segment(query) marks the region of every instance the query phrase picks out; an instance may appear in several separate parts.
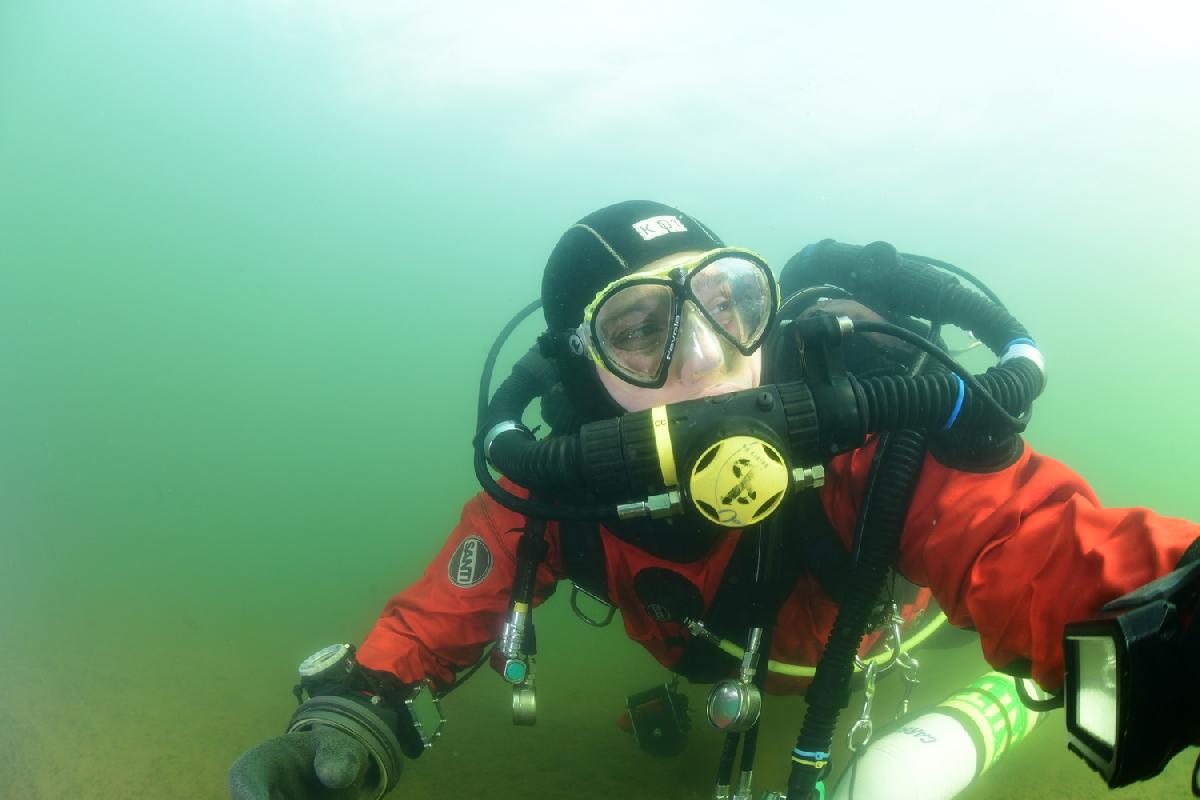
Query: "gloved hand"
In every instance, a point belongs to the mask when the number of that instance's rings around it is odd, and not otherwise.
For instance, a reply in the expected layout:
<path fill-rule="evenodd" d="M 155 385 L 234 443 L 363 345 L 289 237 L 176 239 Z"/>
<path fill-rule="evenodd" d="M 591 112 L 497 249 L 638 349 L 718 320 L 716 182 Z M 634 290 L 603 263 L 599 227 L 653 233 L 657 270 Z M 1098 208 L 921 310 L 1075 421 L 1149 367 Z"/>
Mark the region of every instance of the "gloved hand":
<path fill-rule="evenodd" d="M 309 730 L 295 732 L 270 739 L 244 753 L 232 766 L 229 773 L 230 800 L 357 800 L 376 797 L 380 791 L 378 775 L 370 776 L 371 766 L 366 747 L 354 738 L 330 726 L 317 724 Z"/>

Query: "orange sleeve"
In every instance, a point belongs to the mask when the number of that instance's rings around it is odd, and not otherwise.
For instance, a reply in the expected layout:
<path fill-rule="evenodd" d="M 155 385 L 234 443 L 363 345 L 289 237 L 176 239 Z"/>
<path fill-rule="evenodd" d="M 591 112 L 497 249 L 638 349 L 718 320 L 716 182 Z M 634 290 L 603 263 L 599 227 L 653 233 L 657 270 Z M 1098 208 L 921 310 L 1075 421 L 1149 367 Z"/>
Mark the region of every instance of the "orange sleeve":
<path fill-rule="evenodd" d="M 515 571 L 517 547 L 526 518 L 498 505 L 482 492 L 465 505 L 461 519 L 436 557 L 416 582 L 390 599 L 358 651 L 357 660 L 367 668 L 389 672 L 408 684 L 427 678 L 442 688 L 452 683 L 456 672 L 476 663 L 486 645 L 499 637 L 507 609 Z M 545 537 L 550 550 L 537 571 L 535 605 L 548 597 L 560 577 L 557 526 L 548 524 Z"/>
<path fill-rule="evenodd" d="M 1142 509 L 1103 508 L 1082 477 L 1059 462 L 1035 453 L 1028 446 L 1013 466 L 990 474 L 956 471 L 927 456 L 902 537 L 899 569 L 910 581 L 930 587 L 951 623 L 979 631 L 985 657 L 994 667 L 1003 668 L 1024 660 L 1031 662 L 1033 677 L 1045 688 L 1058 688 L 1063 680 L 1062 634 L 1066 623 L 1088 617 L 1107 602 L 1173 570 L 1185 549 L 1200 536 L 1200 526 Z M 834 459 L 823 500 L 836 528 L 848 540 L 874 449 L 867 447 Z"/>

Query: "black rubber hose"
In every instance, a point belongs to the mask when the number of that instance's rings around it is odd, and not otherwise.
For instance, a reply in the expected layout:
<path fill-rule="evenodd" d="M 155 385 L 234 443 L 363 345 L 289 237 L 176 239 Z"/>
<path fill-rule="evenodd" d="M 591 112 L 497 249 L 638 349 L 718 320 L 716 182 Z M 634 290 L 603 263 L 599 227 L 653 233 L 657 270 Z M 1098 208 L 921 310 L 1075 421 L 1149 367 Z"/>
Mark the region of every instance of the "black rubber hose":
<path fill-rule="evenodd" d="M 593 520 L 604 519 L 615 515 L 615 505 L 587 505 L 569 506 L 553 505 L 523 498 L 506 490 L 491 476 L 484 457 L 482 445 L 478 445 L 475 450 L 474 466 L 477 479 L 487 494 L 502 506 L 519 514 L 546 519 L 567 520 Z M 507 441 L 516 441 L 522 434 L 511 432 L 498 436 L 496 442 Z M 526 444 L 533 448 L 540 449 L 557 440 L 545 440 L 537 443 L 531 439 L 526 439 Z M 578 440 L 573 437 L 563 437 L 568 444 Z M 523 483 L 520 485 L 532 485 L 536 489 L 542 488 L 539 484 Z"/>
<path fill-rule="evenodd" d="M 858 264 L 849 273 L 851 291 L 902 313 L 956 326 L 972 332 L 998 356 L 1006 344 L 1016 338 L 1028 337 L 1027 331 L 1003 306 L 959 283 L 957 279 L 920 262 L 903 258 L 887 243 L 877 242 L 865 246 L 849 258 Z"/>
<path fill-rule="evenodd" d="M 508 321 L 494 341 L 485 359 L 485 363 L 481 374 L 477 405 L 477 423 L 482 426 L 484 415 L 490 400 L 490 382 L 493 374 L 495 362 L 504 343 L 511 334 L 524 320 L 541 306 L 541 299 L 529 303 Z"/>
<path fill-rule="evenodd" d="M 738 772 L 739 774 L 739 786 L 741 780 L 740 776 L 753 771 L 753 766 L 756 756 L 757 742 L 761 721 L 754 724 L 745 734 L 743 738 L 742 747 Z"/>
<path fill-rule="evenodd" d="M 757 534 L 757 545 L 758 549 L 752 600 L 747 614 L 749 627 L 762 627 L 763 631 L 759 643 L 759 655 L 753 680 L 754 686 L 764 695 L 772 643 L 774 618 L 778 609 L 773 595 L 777 565 L 776 558 L 782 534 L 783 514 L 774 514 L 760 525 Z M 757 721 L 743 737 L 739 768 L 739 777 L 753 771 L 761 722 Z"/>
<path fill-rule="evenodd" d="M 888 572 L 898 556 L 900 537 L 925 455 L 925 435 L 917 431 L 905 430 L 888 437 L 880 446 L 885 448 L 878 462 L 878 476 L 864 526 L 864 545 L 814 677 L 806 693 L 808 707 L 796 745 L 798 751 L 828 753 L 840 712 L 849 702 L 853 664 L 871 613 Z M 793 761 L 787 796 L 796 800 L 807 800 L 822 776 L 822 770 Z"/>
<path fill-rule="evenodd" d="M 953 286 L 945 288 L 935 301 L 934 318 L 970 331 L 994 353 L 1001 356 L 1005 347 L 1015 339 L 1029 337 L 1027 330 L 1002 306 L 981 295 L 960 286 Z"/>
<path fill-rule="evenodd" d="M 730 732 L 725 736 L 719 761 L 716 782 L 717 786 L 730 786 L 740 738 L 740 733 Z"/>
<path fill-rule="evenodd" d="M 517 567 L 514 573 L 511 594 L 512 600 L 529 606 L 531 610 L 528 625 L 532 628 L 532 615 L 533 597 L 535 589 L 537 568 L 545 558 L 547 547 L 545 540 L 546 522 L 545 518 L 533 517 L 528 519 L 517 548 Z"/>
<path fill-rule="evenodd" d="M 536 344 L 514 365 L 510 374 L 497 389 L 479 418 L 479 436 L 485 435 L 494 426 L 505 421 L 520 422 L 525 411 L 532 401 L 548 392 L 558 381 L 557 371 L 552 362 L 541 354 Z"/>
<path fill-rule="evenodd" d="M 924 353 L 941 363 L 947 369 L 959 377 L 976 398 L 990 407 L 996 418 L 1013 433 L 1019 433 L 1024 430 L 1025 420 L 1016 418 L 992 397 L 991 393 L 980 384 L 979 380 L 944 351 L 908 330 L 888 323 L 872 322 L 857 323 L 855 330 L 860 333 L 868 333 L 877 332 L 898 338 L 922 349 Z M 1040 392 L 1045 380 L 1038 369 L 1038 380 L 1030 385 L 1033 394 L 1029 398 L 1029 404 Z M 1033 365 L 1028 359 L 1024 359 L 1028 364 Z"/>
<path fill-rule="evenodd" d="M 514 366 L 510 374 L 497 389 L 490 402 L 484 405 L 482 392 L 475 446 L 474 469 L 482 488 L 502 506 L 523 515 L 544 519 L 595 519 L 613 513 L 612 506 L 563 507 L 517 496 L 501 487 L 489 472 L 482 439 L 495 425 L 508 421 L 520 423 L 525 410 L 534 399 L 545 394 L 558 380 L 557 370 L 535 344 Z M 578 490 L 585 487 L 579 471 L 579 437 L 551 437 L 539 442 L 523 431 L 514 430 L 499 434 L 492 443 L 490 455 L 493 463 L 505 465 L 501 471 L 520 485 L 547 492 Z M 485 375 L 489 374 L 498 346 L 489 355 Z M 532 303 L 523 313 L 536 308 Z"/>
<path fill-rule="evenodd" d="M 502 465 L 502 472 L 519 484 L 541 492 L 560 492 L 586 489 L 581 470 L 580 441 L 579 436 L 562 436 L 536 440 L 531 438 L 524 432 L 513 431 L 501 434 L 493 440 L 489 456 L 493 464 Z"/>
<path fill-rule="evenodd" d="M 910 428 L 933 429 L 952 427 L 976 436 L 1021 432 L 1030 406 L 1043 387 L 1044 379 L 1039 367 L 1026 358 L 1016 358 L 976 378 L 943 353 L 933 348 L 928 351 L 958 375 L 882 376 L 861 380 L 849 377 L 862 409 L 857 432 L 822 432 L 825 440 L 844 440 L 856 446 L 859 435 Z M 542 492 L 559 493 L 593 489 L 584 473 L 584 439 L 577 435 L 536 440 L 525 431 L 515 430 L 499 434 L 491 444 L 491 453 L 484 454 L 481 439 L 497 422 L 519 421 L 527 405 L 555 379 L 553 367 L 532 348 L 519 362 L 480 417 L 481 426 L 476 441 L 475 473 L 484 489 L 502 505 L 519 513 L 565 519 L 593 519 L 613 513 L 610 506 L 553 506 L 532 503 L 506 491 L 496 483 L 487 470 L 486 459 L 516 483 Z M 860 323 L 857 327 L 866 333 L 876 330 L 905 338 L 920 339 L 913 333 L 885 323 Z M 987 300 L 964 290 L 965 294 L 987 304 L 985 308 L 996 310 Z"/>
<path fill-rule="evenodd" d="M 952 374 L 934 374 L 917 376 L 880 376 L 862 380 L 850 377 L 856 393 L 863 398 L 864 416 L 861 426 L 863 433 L 879 433 L 911 428 L 938 430 L 945 428 L 958 401 L 960 386 Z M 581 439 L 576 435 L 536 440 L 523 431 L 508 431 L 494 438 L 490 458 L 500 471 L 518 484 L 545 492 L 569 492 L 589 489 L 584 472 Z M 1011 434 L 1010 415 L 1025 414 L 1040 390 L 1043 378 L 1037 366 L 1026 359 L 1015 359 L 976 378 L 978 390 L 963 392 L 962 403 L 952 428 L 979 433 Z M 536 505 L 504 491 L 488 474 L 481 447 L 477 447 L 476 474 L 486 491 L 506 507 L 524 514 L 546 514 L 551 506 Z M 551 518 L 592 519 L 614 512 L 610 506 L 575 507 L 555 506 Z M 1007 413 L 1003 419 L 996 414 L 993 403 Z"/>
<path fill-rule="evenodd" d="M 769 624 L 764 628 L 760 643 L 760 655 L 754 679 L 754 684 L 760 692 L 765 694 L 765 686 L 769 665 L 772 631 Z M 739 774 L 751 773 L 756 758 L 757 742 L 761 724 L 761 719 L 746 733 L 743 739 L 739 768 Z"/>
<path fill-rule="evenodd" d="M 788 262 L 781 275 L 781 285 L 789 292 L 797 285 L 812 287 L 818 284 L 831 284 L 844 288 L 866 305 L 932 321 L 948 323 L 972 332 L 997 354 L 1013 339 L 1029 336 L 1024 328 L 1007 311 L 992 292 L 972 275 L 950 264 L 925 257 L 899 253 L 887 242 L 875 242 L 861 247 L 825 240 L 805 248 Z M 981 295 L 963 285 L 955 275 L 964 278 L 980 286 Z"/>
<path fill-rule="evenodd" d="M 971 283 L 989 299 L 998 306 L 1005 307 L 999 297 L 985 284 L 970 272 L 953 264 L 926 256 L 907 253 L 898 253 L 899 257 L 934 266 L 939 269 L 953 274 Z"/>
<path fill-rule="evenodd" d="M 851 383 L 863 396 L 866 410 L 863 428 L 866 433 L 888 432 L 906 428 L 941 429 L 946 426 L 962 391 L 962 404 L 953 423 L 954 428 L 978 434 L 1020 432 L 1012 429 L 1011 416 L 1026 414 L 1042 387 L 1042 374 L 1034 363 L 1024 358 L 1013 360 L 973 378 L 978 389 L 963 391 L 954 375 L 942 373 L 917 376 L 878 376 L 862 380 L 851 377 Z M 997 414 L 994 405 L 1006 412 L 1004 418 Z"/>

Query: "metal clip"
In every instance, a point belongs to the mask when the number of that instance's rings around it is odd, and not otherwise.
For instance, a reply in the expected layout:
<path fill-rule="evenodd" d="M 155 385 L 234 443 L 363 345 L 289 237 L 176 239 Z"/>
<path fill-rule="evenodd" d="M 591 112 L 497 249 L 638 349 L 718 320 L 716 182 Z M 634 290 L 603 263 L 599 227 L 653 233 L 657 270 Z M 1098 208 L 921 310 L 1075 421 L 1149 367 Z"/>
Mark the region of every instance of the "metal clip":
<path fill-rule="evenodd" d="M 593 627 L 604 627 L 611 623 L 617 610 L 615 606 L 605 601 L 588 591 L 573 583 L 570 599 L 570 606 L 573 612 L 580 620 Z M 578 603 L 578 594 L 584 594 L 607 608 L 607 616 L 602 620 L 590 616 L 581 609 Z"/>
<path fill-rule="evenodd" d="M 859 717 L 851 727 L 847 734 L 847 746 L 850 752 L 855 752 L 868 744 L 873 734 L 873 724 L 871 720 L 871 714 L 876 685 L 877 669 L 875 662 L 869 662 L 864 673 L 864 704 Z"/>
<path fill-rule="evenodd" d="M 890 640 L 889 651 L 887 659 L 877 667 L 877 674 L 882 675 L 887 673 L 897 666 L 902 666 L 902 661 L 906 657 L 902 651 L 903 639 L 900 627 L 904 621 L 893 601 L 886 623 L 889 629 L 886 637 Z M 859 669 L 865 670 L 865 662 L 856 655 L 855 662 Z"/>
<path fill-rule="evenodd" d="M 911 697 L 914 689 L 920 682 L 918 675 L 920 664 L 918 660 L 905 652 L 898 661 L 905 684 L 903 695 L 897 710 L 896 717 L 898 719 L 906 715 L 909 711 Z"/>

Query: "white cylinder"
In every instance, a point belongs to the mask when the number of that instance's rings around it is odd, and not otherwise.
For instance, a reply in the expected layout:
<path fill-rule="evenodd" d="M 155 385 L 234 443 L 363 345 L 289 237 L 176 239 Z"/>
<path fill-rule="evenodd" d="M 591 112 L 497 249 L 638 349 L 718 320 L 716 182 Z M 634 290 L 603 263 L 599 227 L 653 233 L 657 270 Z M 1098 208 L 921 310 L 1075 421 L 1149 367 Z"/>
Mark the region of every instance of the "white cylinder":
<path fill-rule="evenodd" d="M 847 767 L 831 797 L 835 800 L 880 800 L 884 798 L 896 798 L 900 800 L 946 800 L 955 796 L 965 788 L 975 776 L 978 758 L 976 745 L 967 731 L 959 721 L 943 713 L 931 711 L 916 718 L 871 743 L 867 749 Z"/>
<path fill-rule="evenodd" d="M 831 800 L 877 800 L 882 797 L 901 800 L 950 800 L 964 790 L 976 776 L 996 763 L 1040 721 L 1043 715 L 1025 708 L 1017 696 L 1014 678 L 990 671 L 928 712 L 900 725 L 873 742 L 849 764 L 830 795 Z M 1027 683 L 1031 695 L 1041 700 L 1045 695 Z"/>

